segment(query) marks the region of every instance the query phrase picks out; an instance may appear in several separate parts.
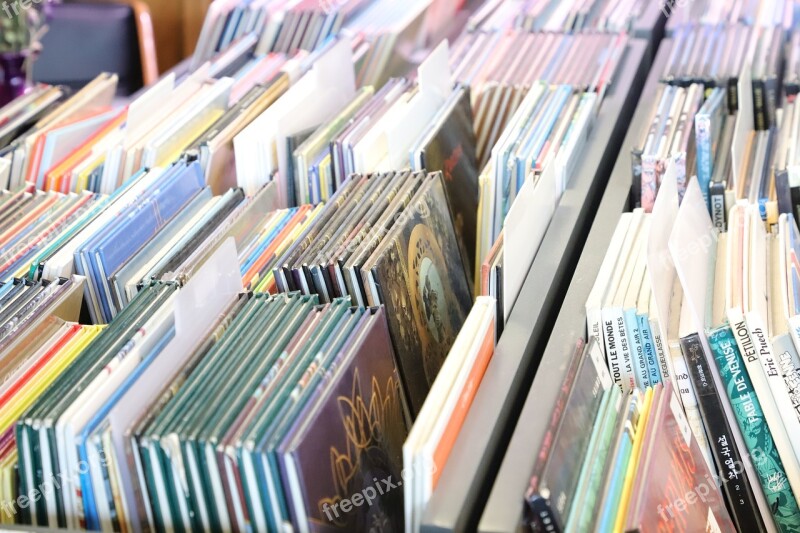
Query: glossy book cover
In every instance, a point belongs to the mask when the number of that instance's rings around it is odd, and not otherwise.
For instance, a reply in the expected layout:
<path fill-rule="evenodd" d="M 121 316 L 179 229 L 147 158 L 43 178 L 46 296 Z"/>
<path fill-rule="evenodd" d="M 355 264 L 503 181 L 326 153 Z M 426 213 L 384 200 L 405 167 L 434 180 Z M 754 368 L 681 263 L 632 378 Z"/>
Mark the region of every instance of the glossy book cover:
<path fill-rule="evenodd" d="M 407 208 L 401 214 L 379 250 L 376 261 L 368 273 L 386 310 L 388 323 L 401 375 L 413 416 L 418 413 L 436 376 L 472 306 L 472 300 L 446 200 L 441 172 L 428 176 Z"/>
<path fill-rule="evenodd" d="M 298 530 L 305 530 L 300 523 L 307 523 L 309 531 L 372 531 L 403 532 L 402 445 L 409 433 L 403 412 L 400 384 L 383 308 L 373 308 L 366 313 L 343 347 L 342 357 L 330 380 L 310 403 L 288 438 L 287 446 L 281 448 L 284 487 L 291 502 L 293 521 Z"/>

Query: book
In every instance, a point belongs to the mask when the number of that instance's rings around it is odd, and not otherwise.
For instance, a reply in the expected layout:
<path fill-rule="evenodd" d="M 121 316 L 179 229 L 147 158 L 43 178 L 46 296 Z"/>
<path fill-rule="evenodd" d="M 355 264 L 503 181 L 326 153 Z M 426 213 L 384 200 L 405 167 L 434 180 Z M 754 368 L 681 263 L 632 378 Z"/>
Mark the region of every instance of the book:
<path fill-rule="evenodd" d="M 711 372 L 717 372 L 716 366 L 710 366 L 707 355 L 703 349 L 698 332 L 681 338 L 681 345 L 695 389 L 700 410 L 707 430 L 712 453 L 719 477 L 720 485 L 733 521 L 739 531 L 766 531 L 764 526 L 748 479 L 742 468 L 736 466 L 742 464 L 742 459 L 735 445 L 728 420 L 725 416 Z"/>

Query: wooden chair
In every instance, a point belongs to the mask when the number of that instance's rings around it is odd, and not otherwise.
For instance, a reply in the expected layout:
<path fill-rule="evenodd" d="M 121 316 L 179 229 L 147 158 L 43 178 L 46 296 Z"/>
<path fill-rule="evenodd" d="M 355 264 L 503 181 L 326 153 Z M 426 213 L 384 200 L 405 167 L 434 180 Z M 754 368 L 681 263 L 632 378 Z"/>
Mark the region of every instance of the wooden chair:
<path fill-rule="evenodd" d="M 104 2 L 83 0 L 79 2 L 69 1 L 52 6 L 51 17 L 48 21 L 49 30 L 42 39 L 42 52 L 33 65 L 33 77 L 35 81 L 69 86 L 78 89 L 90 81 L 101 72 L 113 72 L 119 75 L 119 96 L 129 95 L 158 79 L 158 72 L 153 27 L 148 6 L 140 0 L 127 0 Z"/>

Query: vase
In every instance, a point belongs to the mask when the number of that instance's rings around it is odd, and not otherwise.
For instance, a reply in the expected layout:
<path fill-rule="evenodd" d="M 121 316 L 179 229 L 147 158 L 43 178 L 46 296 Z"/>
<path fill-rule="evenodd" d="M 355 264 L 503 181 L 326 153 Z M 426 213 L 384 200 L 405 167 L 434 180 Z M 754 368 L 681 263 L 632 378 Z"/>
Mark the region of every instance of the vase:
<path fill-rule="evenodd" d="M 3 106 L 24 93 L 26 88 L 26 77 L 25 68 L 26 54 L 23 52 L 8 52 L 4 53 L 0 53 L 0 106 Z"/>

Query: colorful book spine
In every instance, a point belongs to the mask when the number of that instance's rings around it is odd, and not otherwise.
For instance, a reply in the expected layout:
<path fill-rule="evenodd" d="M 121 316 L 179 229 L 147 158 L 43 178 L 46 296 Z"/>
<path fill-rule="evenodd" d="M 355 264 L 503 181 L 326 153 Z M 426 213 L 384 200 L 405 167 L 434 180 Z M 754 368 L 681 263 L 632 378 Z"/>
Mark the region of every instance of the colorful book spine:
<path fill-rule="evenodd" d="M 800 509 L 789 485 L 785 469 L 774 443 L 770 429 L 767 423 L 758 397 L 748 374 L 743 357 L 739 351 L 735 337 L 730 327 L 725 326 L 709 332 L 709 342 L 715 361 L 740 428 L 750 454 L 749 459 L 753 463 L 776 524 L 782 532 L 800 531 Z"/>

